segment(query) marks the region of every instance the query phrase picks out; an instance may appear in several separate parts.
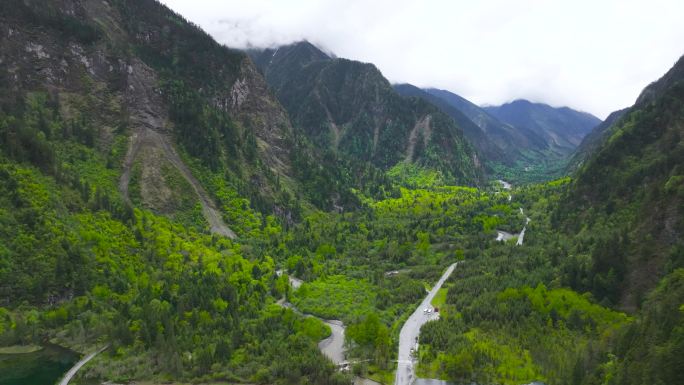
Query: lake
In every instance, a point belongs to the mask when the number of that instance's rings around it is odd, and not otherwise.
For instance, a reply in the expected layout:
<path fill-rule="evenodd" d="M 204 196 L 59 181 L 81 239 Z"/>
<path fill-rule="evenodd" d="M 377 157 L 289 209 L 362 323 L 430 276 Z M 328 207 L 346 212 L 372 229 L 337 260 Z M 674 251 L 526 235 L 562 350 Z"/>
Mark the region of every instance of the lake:
<path fill-rule="evenodd" d="M 70 367 L 78 361 L 80 355 L 74 351 L 55 345 L 50 344 L 44 346 L 41 350 L 29 353 L 5 354 L 0 354 L 0 385 L 54 385 Z"/>

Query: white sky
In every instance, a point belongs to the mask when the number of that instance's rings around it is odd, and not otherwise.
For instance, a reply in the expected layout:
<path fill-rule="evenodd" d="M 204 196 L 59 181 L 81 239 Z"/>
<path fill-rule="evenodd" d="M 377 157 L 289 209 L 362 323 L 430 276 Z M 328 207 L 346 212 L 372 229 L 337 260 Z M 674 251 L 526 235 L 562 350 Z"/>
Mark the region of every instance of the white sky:
<path fill-rule="evenodd" d="M 407 82 L 418 86 L 448 89 L 478 104 L 499 104 L 520 98 L 588 111 L 603 119 L 611 111 L 631 105 L 644 87 L 664 74 L 684 52 L 684 0 L 432 0 L 428 1 L 380 0 L 162 0 L 166 5 L 203 28 L 220 42 L 234 48 L 275 46 L 305 39 L 342 57 L 374 63 L 392 83 Z"/>

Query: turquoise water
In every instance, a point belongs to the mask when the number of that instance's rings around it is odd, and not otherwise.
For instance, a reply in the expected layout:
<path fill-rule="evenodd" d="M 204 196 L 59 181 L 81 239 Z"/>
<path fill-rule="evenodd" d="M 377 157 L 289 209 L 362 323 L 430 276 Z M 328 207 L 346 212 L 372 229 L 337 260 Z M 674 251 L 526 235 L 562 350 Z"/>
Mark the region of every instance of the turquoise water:
<path fill-rule="evenodd" d="M 47 345 L 41 350 L 36 352 L 19 354 L 0 354 L 0 385 L 54 385 L 68 370 L 72 366 L 79 360 L 79 354 L 73 351 L 54 345 Z"/>

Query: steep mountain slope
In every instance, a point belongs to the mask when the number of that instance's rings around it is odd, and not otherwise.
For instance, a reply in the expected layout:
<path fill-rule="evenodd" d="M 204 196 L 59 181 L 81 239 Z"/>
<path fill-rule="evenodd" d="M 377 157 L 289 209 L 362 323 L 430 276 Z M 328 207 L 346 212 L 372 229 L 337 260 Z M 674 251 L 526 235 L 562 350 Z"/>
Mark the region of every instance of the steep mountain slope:
<path fill-rule="evenodd" d="M 370 64 L 343 59 L 332 58 L 306 41 L 287 46 L 260 51 L 250 51 L 250 55 L 257 64 L 280 101 L 287 110 L 295 125 L 302 128 L 313 141 L 322 146 L 367 162 L 386 170 L 413 164 L 425 169 L 439 171 L 445 180 L 452 183 L 473 184 L 481 180 L 482 170 L 479 159 L 463 135 L 462 131 L 451 119 L 429 103 L 419 99 L 406 99 L 398 95 L 376 67 Z"/>
<path fill-rule="evenodd" d="M 486 159 L 491 161 L 510 162 L 512 158 L 498 144 L 487 136 L 484 131 L 459 109 L 450 104 L 443 99 L 410 84 L 397 84 L 392 86 L 399 94 L 408 97 L 415 97 L 423 99 L 433 104 L 446 114 L 450 116 L 463 131 L 465 136 Z"/>
<path fill-rule="evenodd" d="M 644 90 L 634 106 L 610 129 L 608 138 L 587 159 L 579 171 L 560 215 L 567 217 L 564 222 L 573 231 L 589 231 L 597 236 L 592 254 L 592 263 L 585 274 L 589 274 L 588 286 L 601 296 L 608 294 L 627 308 L 638 306 L 646 292 L 654 287 L 659 279 L 674 268 L 683 266 L 682 251 L 684 204 L 684 86 L 684 59 L 680 59 L 667 74 Z"/>
<path fill-rule="evenodd" d="M 546 148 L 561 155 L 568 155 L 579 145 L 583 137 L 602 121 L 588 113 L 576 111 L 566 107 L 555 108 L 545 104 L 530 102 L 526 100 L 517 100 L 500 106 L 493 106 L 483 107 L 486 112 L 500 120 L 515 127 L 522 128 L 532 131 L 536 136 L 544 140 Z"/>
<path fill-rule="evenodd" d="M 499 120 L 488 113 L 482 108 L 474 104 L 458 95 L 448 91 L 432 88 L 427 88 L 426 92 L 442 100 L 451 106 L 459 110 L 482 129 L 486 136 L 505 152 L 511 158 L 518 158 L 523 150 L 530 150 L 537 151 L 544 149 L 544 141 L 532 131 L 525 127 L 514 127 Z"/>
<path fill-rule="evenodd" d="M 77 122 L 93 130 L 93 144 L 102 153 L 120 152 L 121 138 L 128 136 L 119 187 L 124 199 L 159 213 L 178 216 L 185 205 L 191 211 L 197 201 L 211 230 L 222 235 L 235 236 L 217 207 L 227 203 L 218 201 L 216 186 L 209 188 L 199 174 L 226 173 L 231 186 L 246 195 L 262 197 L 254 201 L 277 201 L 280 188 L 274 184 L 276 174 L 288 181 L 292 173 L 290 168 L 291 128 L 286 113 L 271 96 L 263 79 L 244 54 L 221 47 L 203 32 L 153 1 L 107 3 L 90 1 L 82 3 L 50 2 L 42 11 L 33 3 L 6 4 L 4 13 L 3 88 L 11 92 L 3 95 L 24 95 L 33 92 L 47 92 L 64 119 Z M 281 184 L 292 188 L 293 182 Z M 189 165 L 186 157 L 195 158 Z"/>
<path fill-rule="evenodd" d="M 499 107 L 480 107 L 454 93 L 444 90 L 428 88 L 420 96 L 430 101 L 449 115 L 453 115 L 453 111 L 459 111 L 480 128 L 481 134 L 477 136 L 471 135 L 473 141 L 480 151 L 487 155 L 487 162 L 495 176 L 521 183 L 548 180 L 562 175 L 565 171 L 567 160 L 586 130 L 590 129 L 598 120 L 589 115 L 566 108 L 555 109 L 549 106 L 520 101 Z M 399 87 L 405 92 L 411 92 L 411 87 Z M 501 154 L 497 156 L 492 153 Z"/>
<path fill-rule="evenodd" d="M 589 132 L 584 138 L 573 154 L 568 165 L 568 170 L 571 172 L 576 171 L 583 162 L 593 153 L 604 144 L 605 140 L 611 135 L 611 128 L 626 114 L 629 109 L 625 108 L 611 113 L 604 121 Z"/>
<path fill-rule="evenodd" d="M 298 164 L 321 164 L 310 144 L 296 135 L 284 111 L 246 54 L 221 46 L 197 28 L 154 0 L 86 0 L 18 1 L 0 1 L 0 249 L 0 345 L 58 343 L 86 352 L 101 344 L 111 345 L 106 357 L 97 357 L 85 369 L 84 375 L 126 382 L 132 379 L 268 382 L 294 377 L 293 383 L 343 383 L 316 345 L 326 332 L 324 325 L 273 305 L 288 285 L 276 276 L 274 262 L 263 250 L 273 243 L 307 202 L 302 184 L 330 184 L 333 192 L 341 184 L 328 169 L 314 171 L 315 180 L 299 179 Z"/>

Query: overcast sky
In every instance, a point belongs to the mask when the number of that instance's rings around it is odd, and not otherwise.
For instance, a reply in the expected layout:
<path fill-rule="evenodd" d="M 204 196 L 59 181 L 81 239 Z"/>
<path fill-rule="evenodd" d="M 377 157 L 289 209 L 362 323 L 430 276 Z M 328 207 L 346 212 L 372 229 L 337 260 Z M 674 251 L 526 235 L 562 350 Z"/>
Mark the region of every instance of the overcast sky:
<path fill-rule="evenodd" d="M 499 104 L 519 98 L 588 111 L 603 119 L 611 111 L 631 105 L 644 87 L 664 74 L 684 52 L 684 0 L 571 0 L 563 1 L 541 0 L 415 1 L 393 0 L 279 0 L 161 0 L 174 10 L 202 27 L 220 42 L 234 48 L 275 46 L 305 39 L 342 57 L 374 63 L 392 83 L 407 82 L 418 86 L 448 89 L 478 104 Z"/>

